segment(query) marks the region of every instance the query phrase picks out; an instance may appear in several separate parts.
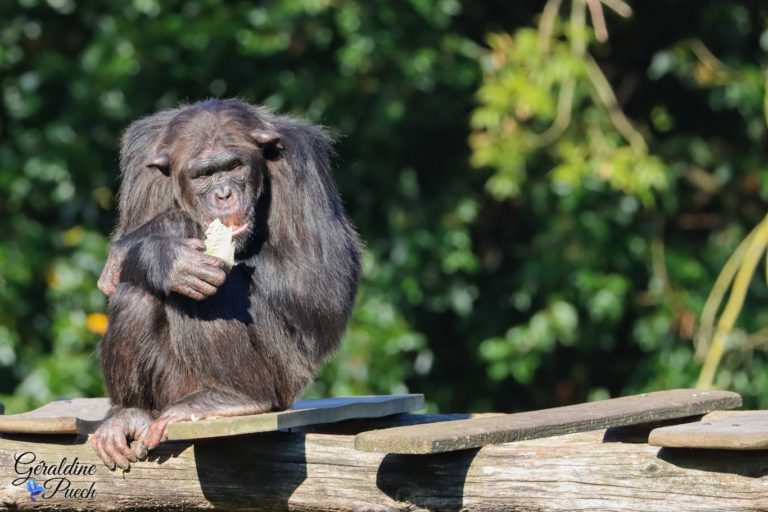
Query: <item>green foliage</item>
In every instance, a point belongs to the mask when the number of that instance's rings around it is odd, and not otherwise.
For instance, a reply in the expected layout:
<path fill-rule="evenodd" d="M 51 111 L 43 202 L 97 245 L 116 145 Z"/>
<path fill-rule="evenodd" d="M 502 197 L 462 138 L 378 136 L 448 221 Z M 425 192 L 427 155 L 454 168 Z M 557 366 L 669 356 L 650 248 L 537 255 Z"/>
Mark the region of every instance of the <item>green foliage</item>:
<path fill-rule="evenodd" d="M 327 125 L 339 134 L 337 180 L 349 212 L 366 242 L 364 280 L 350 329 L 342 349 L 308 394 L 425 392 L 433 409 L 466 410 L 528 408 L 653 388 L 692 385 L 699 368 L 690 343 L 701 308 L 718 271 L 738 243 L 764 215 L 768 195 L 764 120 L 766 14 L 745 1 L 659 5 L 638 2 L 630 20 L 608 17 L 610 42 L 596 43 L 588 28 L 567 17 L 568 1 L 547 34 L 531 28 L 544 4 L 511 2 L 274 0 L 269 2 L 198 0 L 100 2 L 23 0 L 0 4 L 0 297 L 0 397 L 14 411 L 57 397 L 102 394 L 95 346 L 104 327 L 105 301 L 95 287 L 114 220 L 118 135 L 131 120 L 159 109 L 210 96 L 238 96 Z M 752 405 L 766 404 L 762 334 L 764 286 L 754 286 L 733 336 L 749 340 L 724 358 L 717 383 L 743 391 Z"/>
<path fill-rule="evenodd" d="M 694 11 L 701 23 L 699 33 L 659 45 L 639 5 L 631 42 L 644 48 L 643 55 L 633 58 L 619 27 L 610 48 L 592 43 L 589 49 L 603 56 L 600 68 L 585 47 L 584 15 L 572 14 L 586 8 L 584 2 L 572 2 L 570 18 L 556 21 L 550 34 L 543 19 L 539 28 L 489 36 L 477 106 L 472 115 L 472 164 L 493 170 L 485 186 L 496 199 L 515 198 L 534 216 L 529 258 L 522 258 L 517 273 L 522 279 L 528 319 L 510 328 L 504 338 L 489 338 L 480 345 L 480 354 L 489 364 L 489 377 L 531 385 L 557 352 L 610 353 L 607 371 L 630 368 L 629 389 L 692 385 L 700 363 L 694 357 L 691 342 L 706 291 L 712 284 L 712 270 L 718 268 L 740 240 L 745 227 L 759 220 L 764 207 L 763 179 L 765 167 L 759 147 L 766 141 L 764 75 L 760 67 L 768 47 L 748 50 L 747 39 L 761 34 L 765 42 L 765 12 L 759 23 L 744 22 L 745 8 L 735 1 Z M 764 331 L 748 334 L 762 323 L 759 304 L 745 305 L 744 325 L 733 332 L 717 385 L 735 388 L 762 405 L 768 404 L 751 383 L 760 381 L 764 355 L 753 351 L 763 345 Z M 576 310 L 575 341 L 559 338 L 549 309 L 528 310 L 528 304 L 569 304 Z M 568 371 L 567 385 L 600 381 L 600 376 L 580 376 L 577 361 Z M 625 96 L 634 118 L 630 121 L 616 97 L 630 79 L 635 92 Z M 714 22 L 720 15 L 738 37 L 727 39 Z M 717 59 L 708 45 L 723 51 L 724 60 Z M 675 17 L 684 15 L 673 8 L 663 8 Z M 666 22 L 663 30 L 676 29 Z"/>
<path fill-rule="evenodd" d="M 607 85 L 598 69 L 589 59 L 575 50 L 568 37 L 557 38 L 545 47 L 540 32 L 532 29 L 519 29 L 514 35 L 494 34 L 489 39 L 490 50 L 485 59 L 485 77 L 478 93 L 480 105 L 473 112 L 472 161 L 475 166 L 492 166 L 495 171 L 486 184 L 488 189 L 498 199 L 519 195 L 526 182 L 525 167 L 543 159 L 551 163 L 551 179 L 562 195 L 571 194 L 589 180 L 606 183 L 611 188 L 637 197 L 647 204 L 653 203 L 653 191 L 666 189 L 668 181 L 668 172 L 662 160 L 648 153 L 645 143 L 638 134 L 632 133 L 628 141 L 614 126 L 615 108 L 610 99 L 605 99 Z"/>

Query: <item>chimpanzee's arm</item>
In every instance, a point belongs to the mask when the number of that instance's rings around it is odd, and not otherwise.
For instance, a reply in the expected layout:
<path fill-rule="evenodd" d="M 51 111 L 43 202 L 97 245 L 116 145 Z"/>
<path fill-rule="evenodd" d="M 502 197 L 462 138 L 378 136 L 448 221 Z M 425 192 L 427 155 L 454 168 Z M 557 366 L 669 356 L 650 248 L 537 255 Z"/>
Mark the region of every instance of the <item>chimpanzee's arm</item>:
<path fill-rule="evenodd" d="M 163 295 L 176 292 L 200 301 L 214 294 L 226 278 L 227 264 L 221 259 L 204 254 L 205 246 L 200 237 L 200 229 L 187 215 L 176 209 L 160 215 L 124 236 L 112 244 L 109 257 L 98 283 L 99 288 L 108 296 L 114 292 L 120 282 L 130 282 L 154 294 Z"/>

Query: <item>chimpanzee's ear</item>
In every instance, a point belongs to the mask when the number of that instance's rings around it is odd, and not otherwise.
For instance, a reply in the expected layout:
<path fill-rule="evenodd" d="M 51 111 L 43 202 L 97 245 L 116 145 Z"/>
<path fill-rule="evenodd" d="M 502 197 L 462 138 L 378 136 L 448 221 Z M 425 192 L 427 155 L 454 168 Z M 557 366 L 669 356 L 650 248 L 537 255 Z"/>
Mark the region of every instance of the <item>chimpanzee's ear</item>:
<path fill-rule="evenodd" d="M 150 168 L 154 168 L 158 170 L 167 176 L 170 174 L 169 163 L 170 158 L 168 153 L 166 151 L 162 151 L 145 163 L 146 167 Z"/>
<path fill-rule="evenodd" d="M 272 160 L 273 159 L 277 159 L 284 148 L 281 135 L 274 131 L 266 129 L 255 129 L 248 133 L 259 148 L 261 148 L 265 158 Z"/>

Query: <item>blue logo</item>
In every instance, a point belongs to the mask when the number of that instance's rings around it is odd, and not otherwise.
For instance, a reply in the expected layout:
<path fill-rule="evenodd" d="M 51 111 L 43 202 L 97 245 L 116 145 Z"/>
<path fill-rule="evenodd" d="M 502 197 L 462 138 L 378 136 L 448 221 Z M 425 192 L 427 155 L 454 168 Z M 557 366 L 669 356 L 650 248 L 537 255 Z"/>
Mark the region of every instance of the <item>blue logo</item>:
<path fill-rule="evenodd" d="M 29 479 L 26 484 L 27 490 L 29 491 L 31 500 L 36 503 L 37 499 L 36 499 L 43 491 L 44 493 L 44 488 L 37 482 L 33 479 Z"/>

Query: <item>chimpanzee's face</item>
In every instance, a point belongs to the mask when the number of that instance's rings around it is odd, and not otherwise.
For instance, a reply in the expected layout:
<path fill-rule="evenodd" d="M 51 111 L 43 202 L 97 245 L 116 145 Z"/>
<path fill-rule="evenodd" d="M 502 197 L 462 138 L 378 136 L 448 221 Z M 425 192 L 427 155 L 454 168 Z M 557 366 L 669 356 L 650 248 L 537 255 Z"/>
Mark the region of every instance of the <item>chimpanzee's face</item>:
<path fill-rule="evenodd" d="M 172 170 L 175 193 L 180 206 L 196 218 L 204 228 L 214 220 L 218 218 L 223 224 L 232 228 L 236 246 L 240 249 L 253 230 L 253 219 L 255 203 L 262 184 L 264 167 L 264 160 L 260 149 L 251 143 L 232 147 L 222 146 L 200 152 L 196 157 L 186 160 L 179 159 Z"/>
<path fill-rule="evenodd" d="M 238 108 L 226 112 L 188 111 L 171 122 L 162 145 L 163 149 L 145 165 L 161 171 L 172 179 L 174 199 L 179 206 L 197 220 L 204 230 L 216 219 L 232 229 L 237 251 L 243 249 L 254 230 L 254 220 L 256 201 L 263 188 L 266 170 L 266 157 L 273 159 L 278 158 L 282 147 L 280 134 L 268 129 L 250 127 L 248 112 Z"/>

